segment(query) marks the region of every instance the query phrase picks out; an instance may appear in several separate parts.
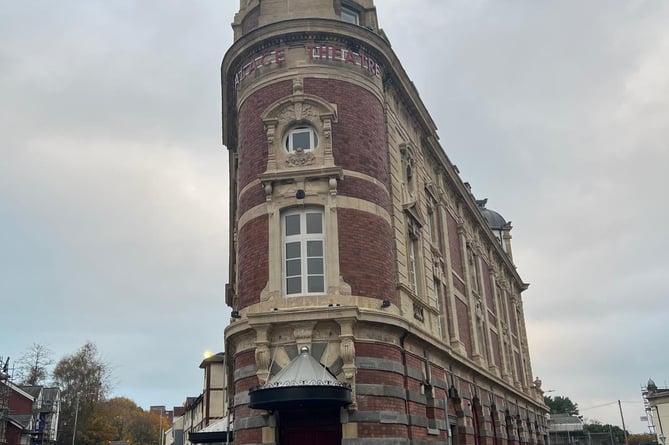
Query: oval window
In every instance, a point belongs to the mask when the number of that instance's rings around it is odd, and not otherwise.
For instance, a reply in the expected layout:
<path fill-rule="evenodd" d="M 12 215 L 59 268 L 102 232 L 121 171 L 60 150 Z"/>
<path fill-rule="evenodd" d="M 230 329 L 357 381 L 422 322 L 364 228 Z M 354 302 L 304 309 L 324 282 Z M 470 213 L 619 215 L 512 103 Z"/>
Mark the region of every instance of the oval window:
<path fill-rule="evenodd" d="M 300 125 L 291 128 L 286 135 L 285 144 L 285 148 L 289 153 L 293 153 L 301 151 L 312 151 L 318 146 L 318 137 L 316 131 L 310 126 L 304 125 Z"/>

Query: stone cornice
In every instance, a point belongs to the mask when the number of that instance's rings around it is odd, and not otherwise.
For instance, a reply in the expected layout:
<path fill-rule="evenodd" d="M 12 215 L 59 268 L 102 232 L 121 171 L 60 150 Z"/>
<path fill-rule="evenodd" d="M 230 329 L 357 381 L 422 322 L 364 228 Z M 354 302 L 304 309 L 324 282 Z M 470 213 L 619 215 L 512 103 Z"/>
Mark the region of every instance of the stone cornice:
<path fill-rule="evenodd" d="M 223 143 L 227 146 L 235 146 L 234 123 L 234 82 L 229 81 L 225 74 L 231 75 L 244 58 L 268 48 L 282 44 L 288 45 L 292 42 L 305 41 L 344 42 L 362 47 L 384 67 L 384 83 L 392 82 L 400 92 L 406 105 L 418 119 L 426 134 L 436 134 L 436 126 L 399 60 L 388 42 L 378 34 L 360 26 L 351 26 L 338 20 L 318 19 L 293 19 L 267 25 L 253 30 L 235 42 L 229 49 L 224 57 L 221 69 L 222 75 L 223 123 Z"/>
<path fill-rule="evenodd" d="M 456 367 L 463 366 L 479 378 L 493 382 L 525 402 L 541 408 L 540 404 L 529 394 L 523 392 L 517 388 L 483 370 L 475 363 L 469 359 L 452 352 L 446 345 L 437 345 L 433 343 L 434 338 L 425 337 L 425 333 L 409 320 L 398 313 L 381 310 L 367 309 L 354 306 L 332 306 L 328 308 L 319 306 L 296 309 L 279 309 L 275 311 L 255 313 L 249 312 L 243 318 L 228 325 L 225 330 L 225 338 L 228 339 L 250 330 L 264 329 L 268 325 L 292 324 L 297 320 L 302 322 L 313 321 L 338 321 L 347 320 L 359 326 L 365 323 L 377 324 L 395 328 L 410 333 L 417 339 L 439 349 L 443 353 L 451 360 Z"/>

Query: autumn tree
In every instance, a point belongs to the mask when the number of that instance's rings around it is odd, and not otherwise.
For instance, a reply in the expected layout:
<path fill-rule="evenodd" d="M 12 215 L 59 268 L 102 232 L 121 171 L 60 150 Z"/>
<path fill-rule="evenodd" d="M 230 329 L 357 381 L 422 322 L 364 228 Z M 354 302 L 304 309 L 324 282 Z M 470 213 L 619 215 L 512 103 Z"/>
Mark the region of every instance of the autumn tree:
<path fill-rule="evenodd" d="M 155 445 L 160 442 L 161 432 L 170 427 L 168 418 L 162 413 L 148 412 L 137 406 L 135 402 L 125 397 L 116 397 L 111 399 L 99 401 L 94 408 L 86 431 L 81 434 L 77 433 L 80 443 L 90 443 L 103 444 L 112 441 L 120 441 L 130 443 L 134 445 Z"/>
<path fill-rule="evenodd" d="M 93 423 L 94 429 L 97 433 L 98 442 L 121 441 L 129 441 L 136 443 L 132 438 L 131 427 L 137 420 L 146 414 L 134 401 L 124 397 L 117 397 L 111 399 L 99 402 L 94 416 Z"/>
<path fill-rule="evenodd" d="M 156 443 L 160 443 L 162 432 L 169 429 L 170 425 L 168 419 L 163 413 L 149 412 L 145 412 L 143 416 L 138 417 L 129 427 L 130 440 L 132 441 L 133 445 L 155 445 Z"/>
<path fill-rule="evenodd" d="M 58 439 L 58 445 L 66 445 L 72 442 L 78 445 L 95 445 L 99 437 L 93 428 L 94 412 L 97 403 L 103 399 L 111 387 L 111 374 L 108 364 L 102 360 L 94 343 L 88 341 L 81 348 L 71 355 L 63 357 L 56 365 L 52 374 L 54 385 L 61 389 L 61 398 L 60 425 Z M 76 438 L 73 440 L 76 425 Z"/>
<path fill-rule="evenodd" d="M 54 363 L 52 356 L 53 352 L 46 346 L 34 342 L 17 362 L 17 380 L 21 385 L 36 386 L 44 385 L 49 375 L 49 371 L 48 367 Z"/>

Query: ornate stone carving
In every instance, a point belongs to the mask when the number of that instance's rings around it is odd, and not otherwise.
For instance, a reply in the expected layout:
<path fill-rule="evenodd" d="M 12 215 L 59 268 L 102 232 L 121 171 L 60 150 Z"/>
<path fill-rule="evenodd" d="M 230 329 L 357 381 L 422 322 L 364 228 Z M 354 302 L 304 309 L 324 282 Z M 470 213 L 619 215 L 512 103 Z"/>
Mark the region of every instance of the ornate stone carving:
<path fill-rule="evenodd" d="M 352 379 L 354 376 L 354 372 L 355 348 L 353 340 L 350 338 L 346 338 L 342 340 L 341 347 L 341 353 L 344 364 L 343 368 L 345 373 L 345 379 Z"/>
<path fill-rule="evenodd" d="M 296 342 L 298 350 L 305 346 L 310 348 L 311 346 L 313 331 L 314 325 L 315 327 L 315 322 L 303 322 L 295 325 L 293 329 L 293 336 Z"/>
<path fill-rule="evenodd" d="M 346 283 L 341 275 L 339 277 L 339 291 L 340 295 L 349 296 L 350 296 L 352 292 L 351 287 L 348 283 Z"/>
<path fill-rule="evenodd" d="M 286 165 L 294 167 L 300 167 L 304 166 L 311 165 L 315 162 L 315 155 L 311 152 L 305 152 L 302 148 L 298 148 L 295 152 L 289 155 L 286 160 Z"/>
<path fill-rule="evenodd" d="M 267 143 L 271 145 L 272 144 L 274 143 L 274 139 L 275 135 L 277 121 L 275 120 L 269 120 L 265 123 L 265 127 L 267 139 Z"/>
<path fill-rule="evenodd" d="M 311 105 L 301 103 L 300 101 L 295 104 L 295 116 L 298 121 L 306 119 L 312 120 L 317 117 L 317 114 Z"/>
<path fill-rule="evenodd" d="M 295 112 L 295 108 L 293 104 L 289 104 L 282 109 L 278 114 L 277 119 L 280 125 L 284 125 L 289 122 L 292 122 L 295 118 L 296 114 Z"/>
<path fill-rule="evenodd" d="M 477 299 L 475 310 L 477 319 L 482 323 L 483 321 L 483 316 L 482 303 L 480 299 Z"/>
<path fill-rule="evenodd" d="M 271 182 L 270 184 L 269 182 L 264 185 L 264 190 L 266 198 L 266 201 L 271 201 L 272 199 L 273 186 Z"/>
<path fill-rule="evenodd" d="M 333 177 L 331 177 L 328 182 L 330 196 L 336 196 L 337 192 L 337 179 Z"/>
<path fill-rule="evenodd" d="M 269 348 L 265 345 L 260 345 L 256 347 L 255 355 L 257 370 L 257 375 L 259 379 L 261 385 L 265 384 L 269 375 L 270 357 L 270 353 Z"/>
<path fill-rule="evenodd" d="M 293 94 L 298 95 L 300 95 L 304 93 L 303 86 L 303 82 L 301 78 L 295 78 L 293 82 Z"/>
<path fill-rule="evenodd" d="M 425 317 L 424 316 L 424 309 L 420 304 L 414 303 L 413 306 L 414 318 L 422 322 L 424 322 Z"/>
<path fill-rule="evenodd" d="M 329 139 L 331 135 L 332 128 L 332 124 L 331 119 L 324 119 L 323 122 L 323 134 L 326 139 Z"/>

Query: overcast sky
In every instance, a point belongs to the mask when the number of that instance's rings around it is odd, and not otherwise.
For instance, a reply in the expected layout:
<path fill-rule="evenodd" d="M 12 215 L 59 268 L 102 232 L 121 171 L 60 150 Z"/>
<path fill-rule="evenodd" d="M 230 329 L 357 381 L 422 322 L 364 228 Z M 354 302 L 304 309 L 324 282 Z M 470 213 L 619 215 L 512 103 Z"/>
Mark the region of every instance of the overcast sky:
<path fill-rule="evenodd" d="M 231 23 L 238 1 L 7 0 L 0 3 L 0 355 L 18 358 L 34 341 L 49 346 L 57 360 L 91 340 L 111 366 L 117 382 L 112 395 L 129 397 L 141 405 L 181 405 L 186 397 L 200 394 L 203 375 L 198 367 L 204 350 L 221 351 L 229 312 L 224 302 L 224 286 L 228 281 L 227 154 L 220 137 L 220 62 L 232 39 Z M 669 380 L 667 278 L 669 274 L 668 193 L 669 141 L 669 3 L 663 0 L 593 1 L 377 0 L 379 21 L 436 122 L 443 147 L 475 194 L 513 223 L 514 258 L 522 278 L 532 286 L 523 294 L 533 369 L 551 395 L 568 396 L 580 406 L 584 417 L 620 425 L 617 401 L 621 399 L 628 430 L 648 431 L 638 418 L 643 412 L 640 388 L 651 376 L 662 387 Z"/>

